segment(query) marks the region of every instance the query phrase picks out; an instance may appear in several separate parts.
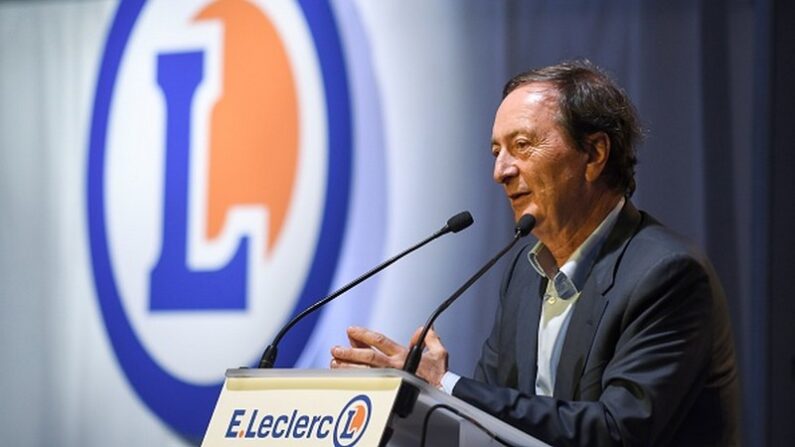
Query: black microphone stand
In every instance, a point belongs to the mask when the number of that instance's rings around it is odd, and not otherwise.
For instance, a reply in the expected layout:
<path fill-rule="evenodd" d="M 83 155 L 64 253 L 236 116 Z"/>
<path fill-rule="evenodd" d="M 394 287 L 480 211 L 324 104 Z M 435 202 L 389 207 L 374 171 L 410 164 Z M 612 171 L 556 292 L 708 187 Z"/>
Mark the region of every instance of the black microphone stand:
<path fill-rule="evenodd" d="M 479 270 L 463 285 L 458 289 L 434 311 L 424 326 L 423 330 L 416 344 L 411 348 L 403 367 L 404 371 L 415 374 L 420 362 L 425 343 L 424 342 L 428 332 L 439 315 L 451 305 L 456 300 L 506 253 L 515 245 L 518 240 L 526 235 L 531 231 L 535 224 L 535 218 L 529 214 L 525 214 L 520 219 L 515 228 L 515 232 L 513 238 L 510 243 L 506 246 L 494 257 L 489 261 Z"/>
<path fill-rule="evenodd" d="M 272 342 L 263 353 L 258 367 L 268 369 L 273 367 L 278 353 L 278 345 L 287 332 L 307 315 L 313 312 L 375 274 L 387 267 L 401 258 L 443 235 L 452 232 L 456 233 L 470 226 L 473 222 L 473 218 L 469 212 L 465 211 L 455 215 L 449 219 L 444 227 L 422 241 L 393 257 L 385 261 L 329 295 L 306 308 L 281 329 Z"/>

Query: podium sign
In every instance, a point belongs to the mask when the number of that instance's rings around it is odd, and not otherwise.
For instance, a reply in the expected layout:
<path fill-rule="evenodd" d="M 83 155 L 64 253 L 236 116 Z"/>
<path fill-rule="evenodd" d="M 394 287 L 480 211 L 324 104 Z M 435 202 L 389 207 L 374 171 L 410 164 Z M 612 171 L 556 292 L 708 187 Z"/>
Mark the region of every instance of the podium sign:
<path fill-rule="evenodd" d="M 401 383 L 400 377 L 360 377 L 345 375 L 333 376 L 324 371 L 301 371 L 300 376 L 275 370 L 273 376 L 246 376 L 246 370 L 229 370 L 225 382 L 203 442 L 202 447 L 227 446 L 326 446 L 334 447 L 377 446 L 385 429 Z"/>

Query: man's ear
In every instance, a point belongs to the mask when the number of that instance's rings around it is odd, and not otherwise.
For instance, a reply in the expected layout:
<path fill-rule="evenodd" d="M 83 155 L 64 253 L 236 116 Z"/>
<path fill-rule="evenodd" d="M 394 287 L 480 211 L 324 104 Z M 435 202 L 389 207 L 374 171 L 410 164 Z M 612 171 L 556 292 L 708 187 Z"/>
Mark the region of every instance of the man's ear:
<path fill-rule="evenodd" d="M 603 173 L 610 155 L 611 145 L 609 136 L 604 132 L 599 131 L 586 136 L 585 144 L 588 155 L 588 161 L 585 173 L 587 182 L 595 182 Z"/>

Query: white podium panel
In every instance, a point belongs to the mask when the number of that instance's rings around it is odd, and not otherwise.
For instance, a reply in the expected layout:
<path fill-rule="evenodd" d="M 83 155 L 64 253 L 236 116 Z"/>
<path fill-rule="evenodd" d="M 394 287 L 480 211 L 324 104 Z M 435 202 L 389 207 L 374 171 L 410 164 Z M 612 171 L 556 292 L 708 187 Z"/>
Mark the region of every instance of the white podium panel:
<path fill-rule="evenodd" d="M 255 371 L 231 370 L 228 374 L 203 442 L 203 447 L 226 446 L 332 446 L 336 447 L 363 446 L 378 446 L 401 383 L 400 377 L 372 376 L 331 375 L 326 371 L 302 370 L 299 376 L 289 371 L 271 370 L 272 374 L 252 377 Z"/>

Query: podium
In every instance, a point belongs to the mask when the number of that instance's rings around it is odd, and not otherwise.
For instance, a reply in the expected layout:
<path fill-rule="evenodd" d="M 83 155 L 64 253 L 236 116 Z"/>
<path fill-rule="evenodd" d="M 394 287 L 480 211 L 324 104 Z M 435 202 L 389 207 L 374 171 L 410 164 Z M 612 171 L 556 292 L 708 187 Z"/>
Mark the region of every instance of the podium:
<path fill-rule="evenodd" d="M 243 445 L 252 446 L 299 446 L 366 447 L 384 445 L 394 447 L 435 446 L 543 446 L 547 445 L 482 411 L 429 385 L 417 377 L 395 369 L 331 370 L 263 369 L 243 369 L 228 369 L 223 387 L 203 441 L 202 447 Z"/>

